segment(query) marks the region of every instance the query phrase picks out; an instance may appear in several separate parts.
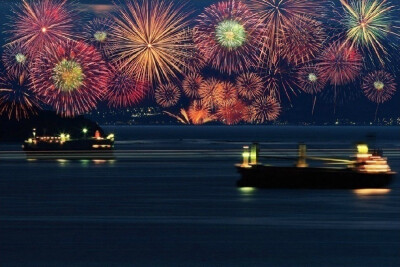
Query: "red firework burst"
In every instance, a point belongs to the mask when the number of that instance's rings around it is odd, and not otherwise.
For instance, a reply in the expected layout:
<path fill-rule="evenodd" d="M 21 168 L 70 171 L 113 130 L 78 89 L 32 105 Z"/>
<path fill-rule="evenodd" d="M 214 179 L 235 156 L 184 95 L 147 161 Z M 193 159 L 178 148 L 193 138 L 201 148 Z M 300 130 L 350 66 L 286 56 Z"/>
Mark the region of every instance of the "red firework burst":
<path fill-rule="evenodd" d="M 252 100 L 256 98 L 260 97 L 263 95 L 264 87 L 264 82 L 262 78 L 258 75 L 253 73 L 245 73 L 238 76 L 236 83 L 237 89 L 238 87 L 238 92 L 239 96 L 246 98 L 248 100 Z"/>
<path fill-rule="evenodd" d="M 215 116 L 211 114 L 211 112 L 209 108 L 200 101 L 199 100 L 195 100 L 191 105 L 188 112 L 189 117 L 191 122 L 196 125 L 204 124 L 211 121 L 215 120 Z"/>
<path fill-rule="evenodd" d="M 396 83 L 393 75 L 384 71 L 376 71 L 367 75 L 364 79 L 362 87 L 364 93 L 369 100 L 376 103 L 380 104 L 390 100 L 396 91 Z"/>
<path fill-rule="evenodd" d="M 16 43 L 15 44 L 7 45 L 6 46 L 4 50 L 2 58 L 5 68 L 9 74 L 13 74 L 12 75 L 17 77 L 23 74 L 26 74 L 28 67 L 28 65 L 30 60 L 30 56 L 28 56 L 26 49 L 23 48 L 20 44 Z"/>
<path fill-rule="evenodd" d="M 296 78 L 296 74 L 295 70 L 292 66 L 282 63 L 278 65 L 274 65 L 269 68 L 267 66 L 264 79 L 265 80 L 266 90 L 267 94 L 272 96 L 281 101 L 281 91 L 283 91 L 289 101 L 291 101 L 290 94 L 297 95 L 298 90 L 299 86 L 298 82 Z"/>
<path fill-rule="evenodd" d="M 263 55 L 268 61 L 268 65 L 271 66 L 277 64 L 281 56 L 284 55 L 282 51 L 282 40 L 289 38 L 293 31 L 305 16 L 313 18 L 319 18 L 323 13 L 323 6 L 320 1 L 308 0 L 247 0 L 252 11 L 256 12 L 261 18 L 262 22 L 266 25 L 266 29 L 263 40 L 264 45 L 263 48 Z"/>
<path fill-rule="evenodd" d="M 199 92 L 199 90 L 204 79 L 203 78 L 200 74 L 194 73 L 193 73 L 186 76 L 182 84 L 183 90 L 186 96 L 195 99 L 200 97 Z"/>
<path fill-rule="evenodd" d="M 222 82 L 220 86 L 216 88 L 216 102 L 217 106 L 225 106 L 229 104 L 237 102 L 238 97 L 237 90 L 234 84 L 233 84 L 229 82 Z"/>
<path fill-rule="evenodd" d="M 108 106 L 117 108 L 126 107 L 130 107 L 138 103 L 144 99 L 150 88 L 148 83 L 138 81 L 131 76 L 123 72 L 119 71 L 119 67 L 112 67 L 112 71 L 113 75 L 104 98 L 108 101 Z"/>
<path fill-rule="evenodd" d="M 322 91 L 325 86 L 326 83 L 319 73 L 317 67 L 314 65 L 307 65 L 300 68 L 298 75 L 299 85 L 299 86 L 301 90 L 308 94 L 316 94 Z"/>
<path fill-rule="evenodd" d="M 171 83 L 170 83 L 159 86 L 156 90 L 155 93 L 155 97 L 157 104 L 158 104 L 163 107 L 166 108 L 174 106 L 179 102 L 181 95 L 180 89 L 175 85 Z"/>
<path fill-rule="evenodd" d="M 220 121 L 228 125 L 233 125 L 238 123 L 243 120 L 243 117 L 244 111 L 246 107 L 241 101 L 238 101 L 229 103 L 223 105 L 218 108 L 217 115 Z"/>
<path fill-rule="evenodd" d="M 15 18 L 10 26 L 12 28 L 9 32 L 11 33 L 10 44 L 17 43 L 15 42 L 22 44 L 29 54 L 33 56 L 44 47 L 61 41 L 65 41 L 73 38 L 72 30 L 73 28 L 73 23 L 76 18 L 75 12 L 73 12 L 69 4 L 67 4 L 67 0 L 47 0 L 33 1 L 23 0 L 21 5 L 14 11 L 14 16 Z"/>
<path fill-rule="evenodd" d="M 217 104 L 217 93 L 220 87 L 222 87 L 222 83 L 217 80 L 213 78 L 206 80 L 202 83 L 200 87 L 199 92 L 200 97 L 203 102 L 203 104 L 207 106 L 213 110 L 216 108 Z"/>
<path fill-rule="evenodd" d="M 36 96 L 28 89 L 28 81 L 24 75 L 16 76 L 11 75 L 13 74 L 4 74 L 0 76 L 0 115 L 6 114 L 9 119 L 13 119 L 20 120 L 26 118 L 33 114 L 37 114 L 37 110 L 40 109 L 40 103 Z"/>
<path fill-rule="evenodd" d="M 355 48 L 347 44 L 337 42 L 332 44 L 323 52 L 317 65 L 318 70 L 322 78 L 328 82 L 332 85 L 343 85 L 354 81 L 362 68 L 362 57 Z"/>
<path fill-rule="evenodd" d="M 323 45 L 327 38 L 327 36 L 323 28 L 322 23 L 308 17 L 304 16 L 302 17 L 293 19 L 289 24 L 284 26 L 284 31 L 290 34 L 282 34 L 284 38 L 280 39 L 281 44 L 280 44 L 282 55 L 287 61 L 296 65 L 308 62 L 312 60 L 321 52 Z"/>
<path fill-rule="evenodd" d="M 230 74 L 235 72 L 244 71 L 250 67 L 257 64 L 259 58 L 257 52 L 262 45 L 261 40 L 263 33 L 263 28 L 257 16 L 250 11 L 246 5 L 239 1 L 233 0 L 220 2 L 205 9 L 204 13 L 199 16 L 198 23 L 194 30 L 194 40 L 198 48 L 210 64 L 215 68 L 219 70 Z"/>
<path fill-rule="evenodd" d="M 85 113 L 94 108 L 99 100 L 103 97 L 108 85 L 110 73 L 100 53 L 93 47 L 81 42 L 67 41 L 45 47 L 43 52 L 33 61 L 31 72 L 31 78 L 34 91 L 42 101 L 54 107 L 57 112 L 64 116 L 72 116 Z"/>
<path fill-rule="evenodd" d="M 276 120 L 279 116 L 281 111 L 281 107 L 279 102 L 274 98 L 270 96 L 266 97 L 262 97 L 255 100 L 252 105 L 252 113 L 253 111 L 252 121 L 256 123 L 263 123 L 267 121 L 271 121 Z"/>

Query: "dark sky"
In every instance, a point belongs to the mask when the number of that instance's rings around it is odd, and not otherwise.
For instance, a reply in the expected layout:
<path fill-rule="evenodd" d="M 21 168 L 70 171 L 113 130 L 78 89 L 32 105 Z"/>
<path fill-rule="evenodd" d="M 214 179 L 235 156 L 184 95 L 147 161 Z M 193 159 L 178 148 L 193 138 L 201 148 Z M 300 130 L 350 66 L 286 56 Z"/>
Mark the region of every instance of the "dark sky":
<path fill-rule="evenodd" d="M 369 102 L 362 94 L 355 101 L 346 101 L 346 103 L 338 105 L 336 114 L 333 114 L 333 105 L 321 99 L 317 100 L 316 113 L 311 119 L 311 108 L 312 98 L 308 95 L 303 94 L 293 99 L 292 104 L 284 104 L 284 111 L 280 119 L 298 120 L 301 121 L 309 119 L 321 121 L 328 120 L 338 117 L 347 118 L 357 120 L 369 120 L 375 116 L 376 104 Z M 85 14 L 85 18 L 93 16 L 101 16 L 105 14 L 103 11 L 108 9 L 107 5 L 112 6 L 112 1 L 108 0 L 80 0 L 81 8 L 90 12 Z M 400 88 L 392 100 L 384 104 L 379 107 L 379 117 L 400 117 Z M 208 0 L 188 0 L 184 1 L 180 0 L 175 2 L 186 4 L 186 9 L 193 11 L 193 16 L 197 16 L 201 12 L 203 8 L 218 1 Z M 18 0 L 0 0 L 0 21 L 3 26 L 8 20 L 7 16 L 11 15 L 10 6 L 20 1 Z M 347 87 L 347 90 L 360 90 L 360 80 Z M 399 76 L 397 72 L 397 84 L 400 84 Z M 3 33 L 2 40 L 2 45 L 5 42 Z M 397 1 L 391 1 L 400 7 Z M 399 66 L 395 66 L 395 69 L 399 70 Z M 2 27 L 2 31 L 4 32 L 5 27 Z"/>

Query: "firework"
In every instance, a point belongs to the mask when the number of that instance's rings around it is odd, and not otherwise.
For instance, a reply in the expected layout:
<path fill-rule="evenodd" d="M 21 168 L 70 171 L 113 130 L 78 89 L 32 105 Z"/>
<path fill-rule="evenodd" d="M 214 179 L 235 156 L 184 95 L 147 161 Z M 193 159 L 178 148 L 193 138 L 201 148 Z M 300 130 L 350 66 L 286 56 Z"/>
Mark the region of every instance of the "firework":
<path fill-rule="evenodd" d="M 270 96 L 266 97 L 262 97 L 255 100 L 252 105 L 252 113 L 253 111 L 252 121 L 257 123 L 261 123 L 261 124 L 267 121 L 271 121 L 276 120 L 279 116 L 281 111 L 281 107 L 279 102 L 274 98 Z"/>
<path fill-rule="evenodd" d="M 75 12 L 73 12 L 66 0 L 47 0 L 33 1 L 23 0 L 21 5 L 13 11 L 14 13 L 14 18 L 10 27 L 9 33 L 11 34 L 10 44 L 18 43 L 24 45 L 23 46 L 32 57 L 44 47 L 61 41 L 65 41 L 73 38 L 72 31 L 73 27 L 73 23 L 76 17 Z"/>
<path fill-rule="evenodd" d="M 187 111 L 185 109 L 181 109 L 179 114 L 177 115 L 174 114 L 167 111 L 164 111 L 162 112 L 173 118 L 177 119 L 177 121 L 183 124 L 191 124 L 191 122 L 188 115 Z"/>
<path fill-rule="evenodd" d="M 104 53 L 106 53 L 105 48 L 107 45 L 109 41 L 112 29 L 113 24 L 114 24 L 112 20 L 108 18 L 96 18 L 86 24 L 84 30 L 83 37 L 86 43 L 92 44 L 93 45 L 97 48 Z"/>
<path fill-rule="evenodd" d="M 203 104 L 214 110 L 217 105 L 217 94 L 218 90 L 221 90 L 219 88 L 223 86 L 222 83 L 217 80 L 213 78 L 206 80 L 202 83 L 200 87 L 199 92 L 200 97 L 203 102 Z"/>
<path fill-rule="evenodd" d="M 323 52 L 317 65 L 318 70 L 321 75 L 321 77 L 332 85 L 343 85 L 354 81 L 359 74 L 362 67 L 362 58 L 356 49 L 347 44 L 343 44 L 337 42 L 332 44 Z"/>
<path fill-rule="evenodd" d="M 281 101 L 281 91 L 283 91 L 290 102 L 291 100 L 290 94 L 294 94 L 296 97 L 299 86 L 298 82 L 296 78 L 296 74 L 295 70 L 292 66 L 282 63 L 278 65 L 274 65 L 269 68 L 267 67 L 265 70 L 265 74 L 264 81 L 265 79 L 266 90 L 265 90 L 268 95 L 272 96 Z"/>
<path fill-rule="evenodd" d="M 396 85 L 394 77 L 391 74 L 384 71 L 376 71 L 367 75 L 364 79 L 362 86 L 363 91 L 369 100 L 380 104 L 390 100 L 396 91 Z"/>
<path fill-rule="evenodd" d="M 215 98 L 217 106 L 226 105 L 237 102 L 238 97 L 237 90 L 234 84 L 233 84 L 229 82 L 222 82 L 221 85 L 216 88 L 216 98 Z"/>
<path fill-rule="evenodd" d="M 138 81 L 131 76 L 123 72 L 119 71 L 117 67 L 113 67 L 111 72 L 113 73 L 111 80 L 104 98 L 108 101 L 108 105 L 115 108 L 128 107 L 132 106 L 138 103 L 143 100 L 148 92 L 150 87 L 146 83 Z"/>
<path fill-rule="evenodd" d="M 167 83 L 169 84 L 162 85 L 157 88 L 155 92 L 155 97 L 157 104 L 158 104 L 163 107 L 166 108 L 174 106 L 179 102 L 181 95 L 180 89 L 175 85 L 171 83 Z"/>
<path fill-rule="evenodd" d="M 27 72 L 27 67 L 29 62 L 29 58 L 30 58 L 26 51 L 20 44 L 16 43 L 15 44 L 7 45 L 4 50 L 2 58 L 6 71 L 14 76 L 19 76 Z"/>
<path fill-rule="evenodd" d="M 173 2 L 167 3 L 161 0 L 147 0 L 133 1 L 127 3 L 126 7 L 119 7 L 119 16 L 115 17 L 115 21 L 110 42 L 110 52 L 115 62 L 119 62 L 122 69 L 131 75 L 135 75 L 140 81 L 156 82 L 169 81 L 174 78 L 177 78 L 177 74 L 183 73 L 186 67 L 187 61 L 191 54 L 193 48 L 190 35 L 185 31 L 187 14 L 181 12 L 181 8 L 174 9 Z"/>
<path fill-rule="evenodd" d="M 315 1 L 311 0 L 248 0 L 249 7 L 261 17 L 261 19 L 266 26 L 263 43 L 264 43 L 263 52 L 264 56 L 268 59 L 269 67 L 277 63 L 282 54 L 281 47 L 282 42 L 292 34 L 293 25 L 298 23 L 307 16 L 313 18 L 319 18 L 324 11 L 321 10 L 323 6 Z"/>
<path fill-rule="evenodd" d="M 223 72 L 230 74 L 234 72 L 245 71 L 250 67 L 258 63 L 258 57 L 257 52 L 262 45 L 261 40 L 263 29 L 257 16 L 249 11 L 248 7 L 240 1 L 232 0 L 218 3 L 207 8 L 197 21 L 198 23 L 194 30 L 194 40 L 197 46 L 202 53 L 210 62 L 213 67 Z"/>
<path fill-rule="evenodd" d="M 387 53 L 387 43 L 394 47 L 393 38 L 391 37 L 399 37 L 398 28 L 393 27 L 395 15 L 395 7 L 385 0 L 351 0 L 350 2 L 346 0 L 340 0 L 344 9 L 338 12 L 340 17 L 339 22 L 342 24 L 346 31 L 346 37 L 348 42 L 364 50 L 365 49 L 374 54 L 383 66 Z"/>
<path fill-rule="evenodd" d="M 262 96 L 264 89 L 264 82 L 262 78 L 258 75 L 253 73 L 245 73 L 238 76 L 236 83 L 237 89 L 238 87 L 238 92 L 239 96 L 246 98 L 248 100 L 252 100 L 261 96 Z"/>
<path fill-rule="evenodd" d="M 13 76 L 13 74 L 4 74 L 0 76 L 0 115 L 6 114 L 9 119 L 13 119 L 20 120 L 25 118 L 29 118 L 30 114 L 37 114 L 36 110 L 40 109 L 40 102 L 33 93 L 29 90 L 27 78 L 23 75 L 17 76 Z"/>
<path fill-rule="evenodd" d="M 301 90 L 308 94 L 316 94 L 322 91 L 325 86 L 325 81 L 321 78 L 317 68 L 316 65 L 307 65 L 300 68 L 298 75 L 299 85 L 299 86 Z"/>
<path fill-rule="evenodd" d="M 81 42 L 67 41 L 54 45 L 45 47 L 44 51 L 33 61 L 31 73 L 31 78 L 34 91 L 42 101 L 54 107 L 56 111 L 64 116 L 72 116 L 85 113 L 89 111 L 95 107 L 97 102 L 101 99 L 107 87 L 109 80 L 109 72 L 105 63 L 102 59 L 101 54 L 93 47 Z"/>
<path fill-rule="evenodd" d="M 281 44 L 280 44 L 282 56 L 288 60 L 288 62 L 292 63 L 296 65 L 303 63 L 306 63 L 312 60 L 321 52 L 323 45 L 327 38 L 327 36 L 323 28 L 322 23 L 308 17 L 303 17 L 294 19 L 294 21 L 289 22 L 289 26 L 285 25 L 283 28 L 285 33 L 282 33 L 286 36 L 280 40 Z M 284 34 L 287 32 L 288 34 Z"/>
<path fill-rule="evenodd" d="M 191 105 L 188 112 L 190 120 L 193 124 L 197 125 L 204 124 L 211 121 L 215 120 L 215 116 L 212 115 L 209 108 L 200 101 L 196 100 Z"/>
<path fill-rule="evenodd" d="M 240 101 L 235 101 L 237 102 L 230 102 L 223 105 L 219 106 L 217 111 L 217 115 L 221 122 L 228 125 L 233 125 L 238 123 L 243 120 L 243 114 L 246 106 Z"/>
<path fill-rule="evenodd" d="M 182 84 L 183 90 L 186 96 L 192 98 L 199 98 L 199 90 L 203 81 L 203 77 L 200 74 L 194 73 L 186 76 Z"/>

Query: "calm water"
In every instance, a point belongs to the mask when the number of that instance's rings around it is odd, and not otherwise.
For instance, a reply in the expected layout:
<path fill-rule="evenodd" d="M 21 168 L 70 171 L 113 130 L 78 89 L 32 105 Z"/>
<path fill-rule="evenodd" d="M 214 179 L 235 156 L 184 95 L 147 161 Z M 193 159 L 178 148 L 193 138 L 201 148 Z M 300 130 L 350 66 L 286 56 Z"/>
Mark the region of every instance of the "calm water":
<path fill-rule="evenodd" d="M 260 141 L 263 155 L 279 155 L 292 156 L 296 154 L 296 146 L 299 141 L 307 142 L 310 155 L 346 157 L 355 151 L 351 148 L 356 142 L 368 139 L 383 148 L 394 171 L 400 171 L 400 128 L 309 127 L 110 127 L 105 130 L 117 133 L 116 160 L 111 162 L 73 161 L 44 161 L 28 162 L 20 149 L 20 144 L 0 144 L 0 266 L 400 266 L 400 183 L 398 178 L 388 191 L 365 194 L 348 190 L 240 190 L 234 186 L 238 177 L 232 165 L 240 161 L 241 147 L 255 140 Z M 374 134 L 377 138 L 365 137 Z"/>

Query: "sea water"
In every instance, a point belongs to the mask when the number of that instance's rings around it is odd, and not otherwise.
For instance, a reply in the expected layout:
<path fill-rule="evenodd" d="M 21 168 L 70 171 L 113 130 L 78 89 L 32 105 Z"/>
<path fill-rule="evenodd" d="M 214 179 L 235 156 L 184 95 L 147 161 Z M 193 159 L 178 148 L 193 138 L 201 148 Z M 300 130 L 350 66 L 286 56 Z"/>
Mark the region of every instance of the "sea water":
<path fill-rule="evenodd" d="M 355 153 L 354 146 L 359 142 L 367 141 L 377 147 L 382 148 L 393 170 L 400 171 L 400 127 L 274 127 L 270 126 L 252 127 L 222 127 L 133 126 L 129 127 L 105 127 L 105 131 L 116 133 L 115 161 L 64 160 L 27 161 L 20 144 L 0 144 L 0 266 L 400 266 L 400 186 L 399 177 L 387 190 L 358 191 L 348 190 L 264 190 L 251 188 L 239 189 L 234 184 L 240 178 L 233 165 L 241 161 L 242 147 L 255 141 L 259 143 L 265 163 L 293 165 L 299 141 L 307 144 L 309 156 L 345 158 Z M 287 162 L 278 162 L 273 156 L 288 157 Z"/>

